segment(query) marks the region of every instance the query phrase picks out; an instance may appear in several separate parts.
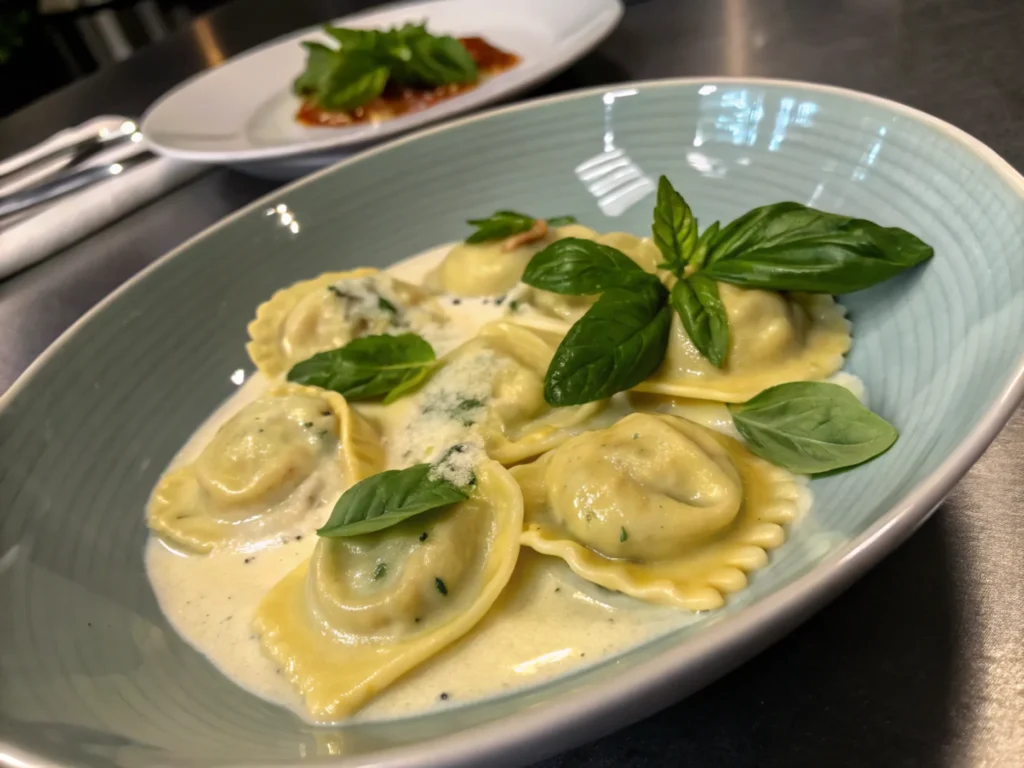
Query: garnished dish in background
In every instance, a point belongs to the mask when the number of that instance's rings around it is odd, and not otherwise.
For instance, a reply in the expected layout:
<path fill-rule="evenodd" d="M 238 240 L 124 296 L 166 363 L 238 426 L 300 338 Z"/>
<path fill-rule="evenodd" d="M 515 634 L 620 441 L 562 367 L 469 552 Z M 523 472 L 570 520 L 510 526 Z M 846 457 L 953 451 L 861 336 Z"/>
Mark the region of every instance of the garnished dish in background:
<path fill-rule="evenodd" d="M 520 60 L 518 56 L 494 46 L 481 37 L 436 36 L 427 32 L 425 24 L 407 24 L 385 30 L 365 30 L 328 26 L 323 29 L 338 45 L 333 47 L 317 42 L 303 41 L 307 54 L 306 68 L 294 82 L 293 91 L 303 100 L 295 119 L 304 124 L 318 126 L 342 126 L 366 122 L 375 123 L 391 119 L 405 113 L 424 109 L 475 87 L 480 81 L 516 66 Z"/>
<path fill-rule="evenodd" d="M 320 722 L 403 716 L 499 694 L 616 654 L 724 604 L 787 538 L 787 527 L 813 508 L 806 476 L 852 468 L 885 452 L 898 438 L 896 427 L 867 408 L 860 380 L 840 371 L 851 342 L 851 325 L 834 295 L 864 290 L 928 261 L 933 249 L 909 232 L 789 203 L 767 205 L 702 231 L 683 197 L 661 177 L 650 239 L 623 233 L 599 234 L 565 215 L 543 218 L 508 210 L 470 221 L 475 230 L 461 243 L 440 247 L 388 268 L 329 273 L 281 289 L 255 311 L 248 350 L 259 372 L 191 437 L 149 498 L 147 571 L 162 608 L 181 634 L 242 686 Z"/>

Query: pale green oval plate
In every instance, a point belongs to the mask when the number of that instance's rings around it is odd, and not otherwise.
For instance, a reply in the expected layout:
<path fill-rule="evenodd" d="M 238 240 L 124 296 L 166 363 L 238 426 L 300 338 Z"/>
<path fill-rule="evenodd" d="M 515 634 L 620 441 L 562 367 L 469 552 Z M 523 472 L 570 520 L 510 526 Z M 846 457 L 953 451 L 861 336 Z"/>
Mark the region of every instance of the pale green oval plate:
<path fill-rule="evenodd" d="M 382 767 L 522 764 L 623 726 L 691 692 L 771 642 L 858 577 L 918 527 L 997 433 L 1021 398 L 1024 313 L 1024 180 L 990 149 L 945 123 L 897 104 L 856 93 L 798 83 L 710 78 L 651 83 L 580 92 L 473 117 L 378 148 L 260 201 L 181 247 L 123 287 L 61 338 L 3 398 L 0 422 L 0 762 L 21 766 L 280 765 L 325 762 Z M 935 259 L 924 268 L 845 300 L 856 329 L 847 368 L 866 382 L 870 406 L 900 427 L 901 439 L 888 454 L 854 471 L 814 482 L 815 509 L 741 595 L 694 625 L 552 683 L 478 704 L 394 723 L 321 730 L 235 687 L 173 632 L 161 614 L 143 572 L 144 503 L 160 472 L 191 431 L 233 390 L 232 372 L 252 368 L 244 352 L 245 326 L 258 303 L 291 281 L 358 265 L 383 265 L 466 233 L 464 219 L 503 208 L 574 215 L 595 229 L 648 232 L 657 174 L 668 173 L 704 221 L 730 218 L 756 205 L 790 199 L 908 229 L 935 246 Z M 296 227 L 266 212 L 282 202 L 295 215 Z"/>

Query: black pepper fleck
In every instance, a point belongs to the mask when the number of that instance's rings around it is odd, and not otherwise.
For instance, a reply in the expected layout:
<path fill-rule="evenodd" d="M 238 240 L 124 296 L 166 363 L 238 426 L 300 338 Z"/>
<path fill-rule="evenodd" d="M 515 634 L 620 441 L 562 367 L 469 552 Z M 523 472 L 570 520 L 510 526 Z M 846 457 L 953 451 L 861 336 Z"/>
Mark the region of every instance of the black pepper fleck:
<path fill-rule="evenodd" d="M 448 590 L 444 582 L 440 578 L 436 577 L 435 580 L 435 585 L 439 593 L 443 596 L 447 596 Z"/>
<path fill-rule="evenodd" d="M 320 411 L 320 415 L 325 416 L 330 416 L 332 415 L 332 411 L 328 410 Z"/>
<path fill-rule="evenodd" d="M 251 557 L 247 557 L 243 560 L 244 564 L 248 564 L 252 562 L 255 558 L 254 556 L 249 556 Z"/>
<path fill-rule="evenodd" d="M 421 542 L 426 541 L 428 537 L 428 532 L 424 532 L 420 535 L 419 540 Z"/>
<path fill-rule="evenodd" d="M 495 303 L 497 306 L 501 306 L 506 299 L 507 297 L 504 295 L 501 296 L 495 299 Z"/>
<path fill-rule="evenodd" d="M 301 425 L 305 428 L 310 428 L 314 425 L 312 421 L 307 421 L 309 422 L 305 422 Z"/>
<path fill-rule="evenodd" d="M 560 592 L 560 587 L 556 587 L 554 591 L 557 593 Z"/>
<path fill-rule="evenodd" d="M 452 304 L 456 306 L 461 304 L 461 299 L 457 298 L 453 298 L 452 300 Z"/>
<path fill-rule="evenodd" d="M 448 700 L 449 696 L 447 692 L 442 692 L 439 698 L 442 700 Z"/>

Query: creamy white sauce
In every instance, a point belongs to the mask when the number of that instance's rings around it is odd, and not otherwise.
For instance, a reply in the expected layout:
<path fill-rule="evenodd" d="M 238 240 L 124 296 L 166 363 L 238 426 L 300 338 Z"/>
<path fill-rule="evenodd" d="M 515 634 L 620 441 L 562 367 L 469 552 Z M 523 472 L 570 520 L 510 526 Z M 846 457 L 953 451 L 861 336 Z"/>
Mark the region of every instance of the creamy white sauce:
<path fill-rule="evenodd" d="M 359 720 L 380 720 L 416 714 L 435 708 L 456 706 L 549 679 L 623 651 L 699 619 L 697 615 L 650 605 L 599 588 L 574 575 L 560 559 L 545 557 L 523 547 L 512 580 L 483 621 L 459 641 L 382 692 L 353 717 Z M 315 531 L 331 513 L 326 505 L 307 517 L 300 527 L 255 551 L 194 555 L 179 553 L 152 535 L 145 552 L 146 570 L 162 609 L 176 630 L 229 678 L 255 694 L 306 716 L 300 697 L 274 663 L 264 653 L 251 628 L 255 610 L 268 590 L 309 556 L 316 541 Z M 521 304 L 513 313 L 508 296 L 501 304 L 492 299 L 440 299 L 451 320 L 444 337 L 435 341 L 436 352 L 443 354 L 474 335 L 485 322 L 504 318 L 532 326 L 565 329 L 565 325 Z M 173 462 L 174 466 L 194 459 L 225 420 L 266 390 L 270 382 L 255 373 L 193 436 Z M 359 404 L 355 407 L 382 429 L 388 466 L 404 466 L 397 434 L 411 414 L 407 400 L 390 405 Z M 728 434 L 736 434 L 726 407 L 715 404 L 695 402 L 674 407 L 673 412 Z M 451 246 L 443 246 L 400 263 L 389 270 L 396 277 L 419 284 Z M 610 424 L 630 411 L 624 395 L 617 395 L 596 426 Z M 839 374 L 836 380 L 863 398 L 863 383 L 848 374 Z M 804 512 L 810 507 L 810 491 L 800 502 Z"/>

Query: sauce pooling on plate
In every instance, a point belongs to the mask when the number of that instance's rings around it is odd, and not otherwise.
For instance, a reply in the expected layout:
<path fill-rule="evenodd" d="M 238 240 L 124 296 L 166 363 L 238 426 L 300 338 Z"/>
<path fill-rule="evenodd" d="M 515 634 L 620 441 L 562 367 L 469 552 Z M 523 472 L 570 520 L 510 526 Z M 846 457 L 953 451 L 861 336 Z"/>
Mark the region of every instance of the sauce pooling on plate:
<path fill-rule="evenodd" d="M 409 716 L 434 708 L 457 706 L 551 679 L 581 666 L 591 664 L 698 620 L 698 615 L 629 598 L 580 578 L 559 558 L 545 556 L 523 547 L 511 579 L 493 606 L 471 632 L 370 699 L 352 717 L 367 721 Z M 254 694 L 287 707 L 308 719 L 310 712 L 278 663 L 266 655 L 252 626 L 265 595 L 312 555 L 317 540 L 316 529 L 328 519 L 333 497 L 271 539 L 198 556 L 154 535 L 146 550 L 147 571 L 164 613 L 182 636 L 201 651 L 226 675 Z M 441 354 L 457 349 L 480 336 L 480 329 L 510 319 L 543 335 L 565 331 L 563 323 L 512 294 L 491 297 L 441 297 L 437 300 L 449 321 L 442 326 L 419 326 Z M 439 422 L 423 415 L 424 406 L 411 398 L 386 406 L 374 403 L 350 403 L 351 408 L 380 432 L 387 467 L 403 467 L 426 433 L 436 432 Z M 258 372 L 196 432 L 172 465 L 176 469 L 195 461 L 220 428 L 275 386 Z M 670 411 L 722 433 L 734 434 L 726 408 L 712 402 L 675 400 Z M 443 246 L 388 269 L 389 278 L 417 285 L 436 269 L 450 249 Z M 627 398 L 621 396 L 595 415 L 591 427 L 608 426 L 634 409 Z M 797 485 L 796 513 L 809 508 L 811 495 L 803 485 Z M 470 346 L 453 360 L 461 360 L 475 349 Z M 445 386 L 445 376 L 434 380 L 434 389 Z M 324 722 L 339 719 L 313 716 L 313 721 Z M 458 380 L 457 364 L 448 378 Z"/>
<path fill-rule="evenodd" d="M 246 347 L 258 371 L 192 438 L 156 485 L 148 505 L 147 570 L 163 611 L 184 637 L 238 683 L 319 723 L 408 715 L 494 696 L 593 663 L 696 620 L 745 587 L 811 504 L 804 476 L 856 466 L 884 453 L 898 437 L 895 427 L 865 407 L 857 380 L 841 372 L 852 328 L 834 295 L 868 287 L 931 258 L 931 248 L 908 232 L 786 203 L 756 209 L 720 229 L 716 222 L 701 234 L 683 198 L 661 177 L 651 239 L 622 233 L 599 234 L 564 215 L 543 219 L 506 209 L 468 223 L 476 229 L 465 241 L 423 254 L 390 268 L 329 272 L 283 287 L 257 308 Z M 407 35 L 475 71 L 456 39 L 431 37 L 420 27 L 402 27 L 383 42 L 398 45 Z M 376 44 L 371 32 L 334 30 L 343 48 L 328 55 L 359 58 L 353 40 Z M 807 228 L 859 235 L 807 241 Z M 805 258 L 778 261 L 791 248 L 814 251 L 813 270 Z M 873 259 L 861 270 L 848 267 L 867 242 Z M 393 61 L 398 81 L 410 74 Z"/>

